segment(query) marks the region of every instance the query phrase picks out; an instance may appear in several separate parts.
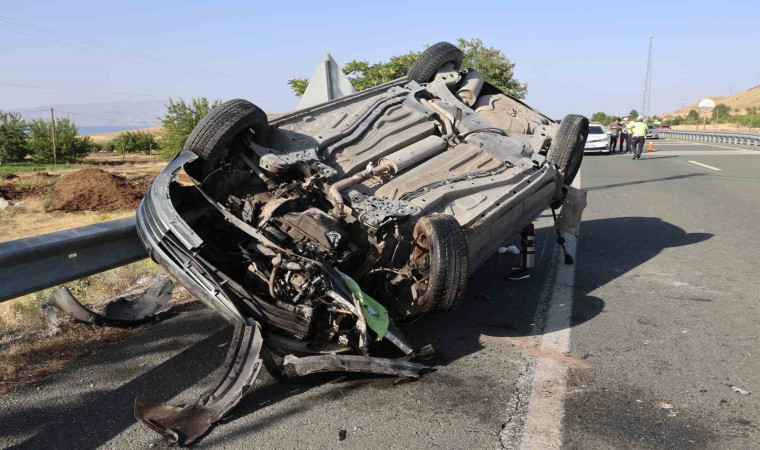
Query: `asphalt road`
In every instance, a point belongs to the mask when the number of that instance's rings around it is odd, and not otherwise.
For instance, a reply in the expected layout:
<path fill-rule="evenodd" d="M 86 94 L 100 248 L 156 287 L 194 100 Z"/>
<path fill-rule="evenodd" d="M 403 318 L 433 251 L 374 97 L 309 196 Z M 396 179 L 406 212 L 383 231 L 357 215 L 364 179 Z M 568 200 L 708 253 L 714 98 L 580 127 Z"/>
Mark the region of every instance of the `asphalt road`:
<path fill-rule="evenodd" d="M 468 302 L 456 313 L 431 315 L 402 328 L 417 345 L 433 344 L 435 371 L 412 383 L 394 385 L 393 380 L 360 376 L 312 376 L 278 385 L 263 371 L 252 393 L 196 446 L 200 448 L 559 448 L 760 448 L 760 342 L 758 269 L 760 200 L 760 152 L 659 140 L 656 151 L 635 162 L 625 155 L 586 155 L 579 180 L 589 199 L 578 241 L 570 237 L 568 246 L 577 258 L 574 266 L 563 265 L 548 213 L 537 221 L 539 267 L 526 280 L 510 281 L 503 277 L 517 262 L 514 256 L 496 255 L 471 279 Z M 192 401 L 202 393 L 223 360 L 231 330 L 221 320 L 200 307 L 162 323 L 129 340 L 111 346 L 21 390 L 0 397 L 0 446 L 16 448 L 142 448 L 164 446 L 158 436 L 135 423 L 131 407 L 136 396 L 149 396 L 177 405 Z M 735 391 L 731 385 L 752 393 L 746 396 Z"/>

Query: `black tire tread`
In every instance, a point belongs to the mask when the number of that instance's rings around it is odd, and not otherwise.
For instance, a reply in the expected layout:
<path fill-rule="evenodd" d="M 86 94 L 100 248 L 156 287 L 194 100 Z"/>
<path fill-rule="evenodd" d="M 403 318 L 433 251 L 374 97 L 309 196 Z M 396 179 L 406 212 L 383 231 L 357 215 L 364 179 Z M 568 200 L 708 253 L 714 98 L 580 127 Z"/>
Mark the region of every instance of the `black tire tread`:
<path fill-rule="evenodd" d="M 446 64 L 450 63 L 454 63 L 456 69 L 460 68 L 462 63 L 463 55 L 462 51 L 451 43 L 443 41 L 435 44 L 427 48 L 412 65 L 407 74 L 409 78 L 419 83 L 426 83 L 433 80 L 437 71 Z"/>
<path fill-rule="evenodd" d="M 564 178 L 564 183 L 568 185 L 572 182 L 576 175 L 583 156 L 583 148 L 585 145 L 585 139 L 582 139 L 583 134 L 588 135 L 589 122 L 587 118 L 581 115 L 573 114 L 569 114 L 560 122 L 560 127 L 547 153 L 547 160 L 555 164 Z M 577 155 L 580 159 L 574 167 L 568 168 L 568 165 L 574 155 Z"/>
<path fill-rule="evenodd" d="M 184 150 L 189 150 L 205 160 L 211 159 L 214 152 L 225 146 L 236 135 L 247 128 L 254 128 L 261 138 L 265 137 L 267 126 L 267 117 L 265 112 L 252 103 L 243 99 L 234 99 L 226 102 L 210 111 L 198 124 L 193 130 L 184 145 Z"/>
<path fill-rule="evenodd" d="M 457 221 L 453 216 L 441 214 L 423 217 L 417 225 L 427 234 L 430 250 L 430 268 L 427 291 L 423 295 L 422 305 L 426 310 L 449 311 L 460 305 L 465 295 L 469 273 L 469 258 L 466 240 L 464 232 Z"/>

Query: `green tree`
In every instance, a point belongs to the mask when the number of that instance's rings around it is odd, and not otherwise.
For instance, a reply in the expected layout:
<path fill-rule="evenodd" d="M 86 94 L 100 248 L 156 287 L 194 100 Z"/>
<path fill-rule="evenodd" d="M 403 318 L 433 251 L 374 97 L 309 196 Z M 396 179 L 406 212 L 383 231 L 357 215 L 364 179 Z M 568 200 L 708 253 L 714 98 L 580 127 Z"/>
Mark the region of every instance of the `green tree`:
<path fill-rule="evenodd" d="M 464 39 L 460 38 L 457 43 L 464 54 L 462 68 L 473 68 L 483 74 L 485 80 L 505 92 L 517 98 L 524 98 L 527 93 L 527 84 L 521 83 L 514 78 L 514 64 L 500 50 L 490 47 L 486 47 L 480 39 Z M 388 61 L 371 64 L 366 61 L 353 60 L 344 65 L 343 70 L 356 90 L 360 91 L 405 76 L 411 66 L 419 56 L 421 52 L 412 51 L 406 54 L 392 57 Z M 302 78 L 295 78 L 287 81 L 296 96 L 302 96 L 308 85 L 308 79 Z"/>
<path fill-rule="evenodd" d="M 514 78 L 514 70 L 515 64 L 510 61 L 500 50 L 492 47 L 485 47 L 480 39 L 472 39 L 468 40 L 461 38 L 458 41 L 458 46 L 464 52 L 463 67 L 467 68 L 471 67 L 483 74 L 485 80 L 506 93 L 520 99 L 524 98 L 527 93 L 527 83 L 521 83 Z"/>
<path fill-rule="evenodd" d="M 343 71 L 347 76 L 356 90 L 361 91 L 392 80 L 405 76 L 408 70 L 419 55 L 419 52 L 410 52 L 404 55 L 391 57 L 389 61 L 374 64 L 370 64 L 365 61 L 350 61 L 343 67 Z"/>
<path fill-rule="evenodd" d="M 161 156 L 165 158 L 173 158 L 183 147 L 185 142 L 194 128 L 202 118 L 206 116 L 210 110 L 222 103 L 218 99 L 211 104 L 207 98 L 200 97 L 192 99 L 188 105 L 183 98 L 176 102 L 170 98 L 166 114 L 162 120 L 162 124 L 165 130 L 165 135 L 159 142 Z"/>
<path fill-rule="evenodd" d="M 294 92 L 296 96 L 301 97 L 304 93 L 308 85 L 308 79 L 304 78 L 295 78 L 287 81 L 288 85 L 290 86 L 292 91 Z"/>
<path fill-rule="evenodd" d="M 28 152 L 26 138 L 26 134 L 27 124 L 19 113 L 4 113 L 0 110 L 0 165 L 15 162 L 22 161 Z"/>
<path fill-rule="evenodd" d="M 631 120 L 636 120 L 639 115 L 638 111 L 634 109 L 632 109 L 629 113 L 628 118 Z"/>
<path fill-rule="evenodd" d="M 89 137 L 79 137 L 76 125 L 68 118 L 57 118 L 56 123 L 56 149 L 58 162 L 77 162 L 92 151 L 93 145 Z M 49 163 L 54 161 L 53 143 L 50 122 L 42 119 L 35 119 L 28 123 L 29 135 L 27 143 L 29 152 L 36 163 Z"/>
<path fill-rule="evenodd" d="M 116 151 L 128 153 L 144 152 L 144 153 L 149 154 L 151 150 L 158 148 L 157 142 L 155 140 L 154 136 L 146 132 L 136 131 L 120 133 L 117 137 L 112 140 L 111 145 Z"/>
<path fill-rule="evenodd" d="M 680 116 L 673 116 L 662 121 L 662 125 L 679 125 L 685 120 Z"/>
<path fill-rule="evenodd" d="M 716 120 L 720 120 L 727 121 L 730 115 L 730 108 L 726 105 L 721 103 L 716 105 L 714 109 L 712 110 L 712 114 L 711 119 Z"/>
<path fill-rule="evenodd" d="M 593 122 L 598 122 L 604 125 L 607 125 L 615 120 L 616 116 L 608 116 L 606 113 L 602 112 L 596 112 L 591 116 L 590 121 Z"/>
<path fill-rule="evenodd" d="M 686 118 L 686 122 L 690 124 L 694 124 L 698 121 L 699 117 L 699 115 L 696 110 L 690 110 L 687 115 Z"/>

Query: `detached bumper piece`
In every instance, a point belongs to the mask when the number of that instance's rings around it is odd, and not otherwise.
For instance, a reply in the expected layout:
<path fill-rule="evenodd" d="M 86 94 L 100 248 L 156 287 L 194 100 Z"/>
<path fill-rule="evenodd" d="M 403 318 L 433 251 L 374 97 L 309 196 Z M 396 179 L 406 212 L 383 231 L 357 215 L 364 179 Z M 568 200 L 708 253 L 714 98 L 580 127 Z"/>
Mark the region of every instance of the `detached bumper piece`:
<path fill-rule="evenodd" d="M 236 326 L 232 341 L 224 363 L 212 387 L 202 395 L 196 403 L 182 408 L 170 406 L 155 400 L 140 398 L 135 399 L 134 414 L 137 420 L 165 437 L 170 443 L 182 446 L 190 445 L 208 431 L 212 425 L 220 420 L 239 403 L 242 398 L 252 387 L 263 363 L 259 357 L 263 342 L 259 325 L 250 318 L 247 323 Z"/>
<path fill-rule="evenodd" d="M 174 305 L 168 301 L 172 299 L 172 280 L 167 276 L 156 276 L 147 287 L 138 285 L 132 290 L 123 293 L 105 305 L 102 314 L 95 313 L 80 303 L 66 287 L 55 289 L 47 301 L 47 305 L 54 307 L 68 314 L 78 321 L 100 325 L 109 325 L 122 326 L 137 325 L 168 311 Z M 49 314 L 52 310 L 48 308 L 46 315 L 49 325 L 55 314 Z"/>
<path fill-rule="evenodd" d="M 393 375 L 408 378 L 419 378 L 422 371 L 426 370 L 427 366 L 418 363 L 393 360 L 384 358 L 368 357 L 352 355 L 338 355 L 331 354 L 325 355 L 302 357 L 296 357 L 292 355 L 285 356 L 283 362 L 283 368 L 286 376 L 302 376 L 315 373 L 330 372 L 344 372 L 367 373 L 382 375 Z"/>
<path fill-rule="evenodd" d="M 250 318 L 247 324 L 237 325 L 224 363 L 212 387 L 194 404 L 181 407 L 174 407 L 152 399 L 140 398 L 135 399 L 134 412 L 135 418 L 149 428 L 164 436 L 170 444 L 186 446 L 191 444 L 208 432 L 211 427 L 233 409 L 252 388 L 263 364 L 260 354 L 262 349 L 263 341 L 259 325 Z M 288 377 L 302 376 L 315 373 L 332 372 L 347 372 L 392 375 L 402 378 L 418 378 L 428 367 L 419 363 L 364 356 L 327 354 L 315 356 L 299 357 L 288 355 L 284 357 L 281 370 Z"/>

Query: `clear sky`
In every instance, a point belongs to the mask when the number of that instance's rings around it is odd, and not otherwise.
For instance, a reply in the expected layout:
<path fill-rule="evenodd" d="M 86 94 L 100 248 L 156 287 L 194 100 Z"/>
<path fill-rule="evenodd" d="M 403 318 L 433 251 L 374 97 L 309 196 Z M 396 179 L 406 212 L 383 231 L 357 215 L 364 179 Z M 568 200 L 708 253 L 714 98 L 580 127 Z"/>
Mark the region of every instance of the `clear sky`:
<path fill-rule="evenodd" d="M 249 99 L 271 113 L 292 110 L 298 102 L 285 82 L 291 77 L 309 77 L 324 52 L 329 52 L 341 64 L 355 58 L 374 62 L 443 40 L 478 37 L 487 45 L 501 49 L 516 65 L 516 77 L 529 85 L 528 103 L 555 117 L 574 112 L 589 115 L 596 111 L 624 113 L 641 105 L 649 35 L 654 34 L 653 113 L 668 112 L 707 95 L 728 95 L 755 86 L 760 78 L 760 1 L 617 2 L 549 1 L 369 1 L 176 1 L 76 1 L 0 0 L 0 109 L 27 108 L 45 104 L 147 99 L 174 96 Z"/>

